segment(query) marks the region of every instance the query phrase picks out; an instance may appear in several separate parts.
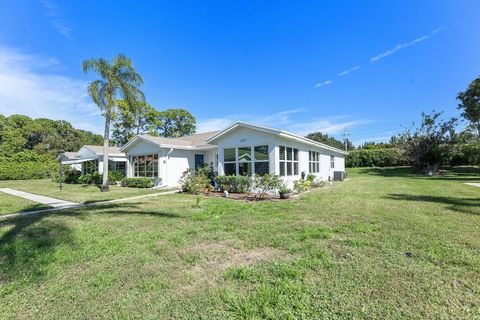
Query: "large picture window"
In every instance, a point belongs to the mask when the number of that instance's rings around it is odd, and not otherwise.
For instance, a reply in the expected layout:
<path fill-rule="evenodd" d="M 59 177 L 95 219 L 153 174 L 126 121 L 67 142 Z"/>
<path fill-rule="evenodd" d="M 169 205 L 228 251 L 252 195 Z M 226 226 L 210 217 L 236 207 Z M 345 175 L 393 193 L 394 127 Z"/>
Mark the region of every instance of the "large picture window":
<path fill-rule="evenodd" d="M 280 163 L 279 161 L 280 171 L 280 176 L 294 176 L 299 175 L 299 160 L 298 149 L 284 146 L 280 146 L 279 149 L 280 157 L 279 155 Z"/>
<path fill-rule="evenodd" d="M 158 154 L 152 154 L 154 155 L 133 156 L 132 166 L 133 168 L 133 177 L 158 177 Z"/>
<path fill-rule="evenodd" d="M 250 147 L 226 148 L 224 150 L 224 175 L 241 175 L 245 176 L 254 174 L 261 175 L 269 173 L 269 154 L 268 145 Z"/>
<path fill-rule="evenodd" d="M 309 151 L 309 172 L 312 173 L 319 173 L 320 171 L 320 156 L 319 152 L 311 151 Z"/>

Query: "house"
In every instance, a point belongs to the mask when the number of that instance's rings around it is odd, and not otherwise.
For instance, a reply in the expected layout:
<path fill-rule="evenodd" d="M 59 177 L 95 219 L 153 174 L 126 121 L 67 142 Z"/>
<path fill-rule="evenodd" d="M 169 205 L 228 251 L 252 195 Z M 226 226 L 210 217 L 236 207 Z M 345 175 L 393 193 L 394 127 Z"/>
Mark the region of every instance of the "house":
<path fill-rule="evenodd" d="M 165 138 L 146 135 L 138 135 L 121 148 L 109 148 L 109 157 L 116 165 L 121 164 L 118 168 L 123 168 L 127 177 L 149 177 L 157 179 L 157 185 L 172 187 L 177 186 L 179 179 L 184 171 L 190 168 L 197 168 L 204 164 L 212 164 L 218 175 L 246 175 L 270 173 L 280 175 L 289 186 L 304 175 L 311 173 L 321 179 L 326 180 L 333 177 L 335 172 L 343 173 L 345 169 L 345 156 L 347 152 L 286 131 L 255 124 L 238 121 L 220 131 L 209 132 L 178 138 Z M 102 146 L 84 146 L 74 156 L 83 160 L 82 172 L 87 172 L 87 161 L 96 161 L 99 173 L 103 166 Z"/>
<path fill-rule="evenodd" d="M 96 172 L 103 173 L 104 162 L 103 159 L 103 146 L 85 145 L 77 152 L 65 152 L 60 157 L 62 163 L 67 164 L 80 171 L 84 174 Z M 119 171 L 126 175 L 126 168 L 127 158 L 126 154 L 120 151 L 120 148 L 116 147 L 108 147 L 109 161 L 109 170 L 114 171 Z"/>

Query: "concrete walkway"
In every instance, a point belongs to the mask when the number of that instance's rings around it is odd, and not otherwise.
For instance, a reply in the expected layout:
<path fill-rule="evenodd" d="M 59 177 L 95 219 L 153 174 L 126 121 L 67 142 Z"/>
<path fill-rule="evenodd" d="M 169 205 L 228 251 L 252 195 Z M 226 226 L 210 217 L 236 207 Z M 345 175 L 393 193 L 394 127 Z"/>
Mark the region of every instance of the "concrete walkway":
<path fill-rule="evenodd" d="M 480 187 L 480 183 L 464 183 L 467 185 L 476 187 Z"/>
<path fill-rule="evenodd" d="M 9 188 L 0 188 L 0 191 L 8 194 L 16 196 L 39 203 L 43 204 L 48 205 L 54 208 L 59 208 L 70 207 L 79 204 L 77 203 L 71 202 L 44 196 L 34 194 L 13 189 Z"/>
<path fill-rule="evenodd" d="M 121 202 L 140 199 L 144 198 L 171 194 L 179 192 L 175 190 L 163 192 L 131 197 L 111 200 L 103 201 L 88 203 L 83 203 L 79 204 L 71 202 L 60 200 L 42 196 L 37 197 L 52 199 L 56 201 L 61 201 L 65 203 L 69 203 L 72 205 L 66 206 L 62 206 L 54 207 L 50 209 L 44 209 L 32 211 L 13 213 L 0 216 L 0 220 L 25 216 L 56 211 L 67 209 L 73 209 L 85 207 L 99 206 L 112 203 Z M 6 192 L 5 189 L 9 189 L 15 192 L 20 193 L 27 193 L 8 188 L 0 188 L 0 191 Z M 28 195 L 34 196 L 38 195 L 30 194 Z M 13 193 L 5 192 L 7 193 L 11 194 Z"/>

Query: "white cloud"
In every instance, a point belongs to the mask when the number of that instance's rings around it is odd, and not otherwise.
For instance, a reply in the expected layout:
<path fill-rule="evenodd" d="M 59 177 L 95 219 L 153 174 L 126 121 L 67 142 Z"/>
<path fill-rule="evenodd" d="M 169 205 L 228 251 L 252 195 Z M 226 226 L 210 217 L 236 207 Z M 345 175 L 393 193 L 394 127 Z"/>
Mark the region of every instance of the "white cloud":
<path fill-rule="evenodd" d="M 342 121 L 333 121 L 340 119 L 330 118 L 326 118 L 324 119 L 318 119 L 306 122 L 301 122 L 293 124 L 288 127 L 288 131 L 290 131 L 300 135 L 305 135 L 312 132 L 320 132 L 330 134 L 334 134 L 342 132 L 346 127 L 350 130 L 353 128 L 373 123 L 375 121 L 366 119 Z"/>
<path fill-rule="evenodd" d="M 52 0 L 39 0 L 43 7 L 45 15 L 49 18 L 50 23 L 52 27 L 65 37 L 70 40 L 72 40 L 72 30 L 63 19 L 64 12 L 63 8 L 58 5 Z"/>
<path fill-rule="evenodd" d="M 318 83 L 313 87 L 317 88 L 327 85 L 331 84 L 334 81 L 330 80 L 325 81 L 320 83 Z"/>
<path fill-rule="evenodd" d="M 84 81 L 49 73 L 45 73 L 45 69 L 60 64 L 56 59 L 22 53 L 8 48 L 0 47 L 0 113 L 5 115 L 22 114 L 35 118 L 42 117 L 59 120 L 68 120 L 74 127 L 101 133 L 103 124 L 98 107 L 91 101 L 86 92 L 87 83 Z"/>
<path fill-rule="evenodd" d="M 355 66 L 349 69 L 342 71 L 339 75 L 340 77 L 343 76 L 347 75 L 361 68 L 361 66 L 357 66 L 359 65 Z"/>

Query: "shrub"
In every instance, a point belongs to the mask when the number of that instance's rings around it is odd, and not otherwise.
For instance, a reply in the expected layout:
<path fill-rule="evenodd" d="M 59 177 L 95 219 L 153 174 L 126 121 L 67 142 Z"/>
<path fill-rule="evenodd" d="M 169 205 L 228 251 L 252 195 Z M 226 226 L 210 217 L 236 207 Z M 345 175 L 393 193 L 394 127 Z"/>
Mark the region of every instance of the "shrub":
<path fill-rule="evenodd" d="M 472 143 L 470 144 L 458 144 L 453 146 L 451 153 L 451 158 L 449 162 L 450 165 L 480 165 L 480 143 Z"/>
<path fill-rule="evenodd" d="M 186 170 L 182 175 L 179 182 L 183 191 L 191 193 L 196 194 L 203 192 L 210 187 L 210 179 L 206 176 L 204 172 L 200 170 Z"/>
<path fill-rule="evenodd" d="M 320 188 L 326 186 L 326 181 L 322 180 L 316 180 L 312 182 L 311 185 L 312 188 Z"/>
<path fill-rule="evenodd" d="M 299 193 L 304 192 L 310 189 L 312 184 L 313 183 L 309 180 L 303 180 L 302 179 L 294 181 L 294 190 L 298 192 Z"/>
<path fill-rule="evenodd" d="M 266 194 L 281 187 L 283 182 L 279 176 L 278 175 L 270 174 L 266 174 L 261 176 L 259 175 L 255 175 L 254 180 L 254 184 L 255 188 L 259 189 L 259 194 L 260 198 L 265 198 Z"/>
<path fill-rule="evenodd" d="M 115 184 L 115 182 L 120 181 L 124 178 L 125 178 L 125 174 L 119 171 L 109 171 L 108 174 L 108 183 L 111 184 Z"/>
<path fill-rule="evenodd" d="M 215 176 L 215 182 L 218 188 L 222 191 L 228 190 L 226 191 L 233 193 L 247 193 L 251 191 L 252 185 L 252 178 L 248 176 Z"/>
<path fill-rule="evenodd" d="M 78 180 L 81 175 L 81 172 L 71 167 L 67 167 L 66 170 L 64 170 L 63 174 L 65 183 L 74 184 L 78 183 Z"/>
<path fill-rule="evenodd" d="M 314 174 L 310 173 L 306 176 L 306 180 L 311 182 L 312 183 L 314 182 L 315 178 L 316 178 Z"/>
<path fill-rule="evenodd" d="M 102 183 L 102 175 L 101 175 L 97 172 L 90 174 L 84 174 L 78 177 L 78 183 L 83 184 L 95 184 L 97 185 Z"/>
<path fill-rule="evenodd" d="M 281 183 L 283 184 L 278 188 L 278 193 L 281 194 L 287 194 L 292 192 L 292 189 L 288 188 L 286 184 L 285 183 Z"/>
<path fill-rule="evenodd" d="M 125 178 L 121 180 L 121 184 L 123 187 L 142 188 L 149 188 L 153 187 L 154 183 L 153 179 L 151 178 L 140 178 L 136 177 L 138 178 Z"/>

